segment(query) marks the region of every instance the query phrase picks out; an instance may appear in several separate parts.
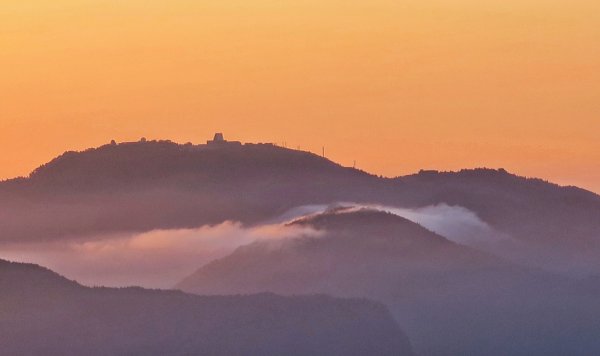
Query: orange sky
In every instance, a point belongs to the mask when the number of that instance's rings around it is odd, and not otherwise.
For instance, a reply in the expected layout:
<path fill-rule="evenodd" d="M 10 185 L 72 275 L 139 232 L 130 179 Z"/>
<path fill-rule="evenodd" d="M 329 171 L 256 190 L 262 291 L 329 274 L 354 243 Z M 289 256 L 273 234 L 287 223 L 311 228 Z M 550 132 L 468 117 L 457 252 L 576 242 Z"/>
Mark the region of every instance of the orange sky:
<path fill-rule="evenodd" d="M 2 0 L 0 7 L 0 179 L 22 175 L 64 151 L 100 145 L 114 139 L 121 141 L 143 137 L 201 142 L 218 130 L 238 140 L 287 142 L 288 146 L 319 151 L 324 144 L 329 157 L 348 166 L 356 159 L 358 168 L 390 176 L 414 172 L 420 168 L 451 169 L 482 166 L 503 167 L 519 174 L 542 177 L 561 183 L 579 185 L 600 193 L 600 1 L 594 0 L 227 0 Z"/>

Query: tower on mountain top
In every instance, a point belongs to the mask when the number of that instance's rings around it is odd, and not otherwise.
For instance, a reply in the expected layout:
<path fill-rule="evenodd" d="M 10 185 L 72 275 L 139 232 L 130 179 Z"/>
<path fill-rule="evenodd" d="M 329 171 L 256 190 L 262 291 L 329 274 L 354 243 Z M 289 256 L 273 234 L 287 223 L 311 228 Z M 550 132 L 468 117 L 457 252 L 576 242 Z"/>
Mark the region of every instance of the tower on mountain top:
<path fill-rule="evenodd" d="M 242 144 L 238 141 L 228 141 L 224 139 L 224 134 L 219 132 L 214 134 L 213 140 L 208 140 L 207 143 L 209 145 L 240 145 Z"/>

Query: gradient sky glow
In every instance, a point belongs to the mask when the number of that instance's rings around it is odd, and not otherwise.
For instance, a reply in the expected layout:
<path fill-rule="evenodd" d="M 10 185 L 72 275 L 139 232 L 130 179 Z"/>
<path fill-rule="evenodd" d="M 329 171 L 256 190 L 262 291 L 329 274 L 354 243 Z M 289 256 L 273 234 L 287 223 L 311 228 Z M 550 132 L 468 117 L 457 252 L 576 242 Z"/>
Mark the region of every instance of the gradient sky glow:
<path fill-rule="evenodd" d="M 600 2 L 596 0 L 295 0 L 2 0 L 0 7 L 0 179 L 25 174 L 63 151 L 144 137 L 201 142 L 217 131 L 241 141 L 271 141 L 318 152 L 324 144 L 329 158 L 349 166 L 356 159 L 358 167 L 374 173 L 392 176 L 414 172 L 420 168 L 453 169 L 482 166 L 503 167 L 518 174 L 543 177 L 562 184 L 576 184 L 600 193 Z"/>

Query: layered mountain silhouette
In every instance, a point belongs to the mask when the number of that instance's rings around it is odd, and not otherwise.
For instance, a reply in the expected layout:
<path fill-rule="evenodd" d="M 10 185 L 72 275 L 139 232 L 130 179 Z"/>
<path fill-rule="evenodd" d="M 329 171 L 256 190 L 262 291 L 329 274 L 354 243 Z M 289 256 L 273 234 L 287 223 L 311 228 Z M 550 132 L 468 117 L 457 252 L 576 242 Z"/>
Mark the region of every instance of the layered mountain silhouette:
<path fill-rule="evenodd" d="M 107 145 L 82 152 L 68 152 L 34 171 L 29 177 L 0 182 L 0 228 L 3 241 L 49 240 L 69 238 L 86 239 L 98 234 L 192 227 L 232 220 L 253 225 L 301 205 L 341 202 L 372 203 L 415 208 L 438 204 L 465 207 L 476 214 L 493 228 L 524 243 L 514 255 L 520 262 L 569 272 L 573 265 L 584 264 L 579 274 L 600 273 L 600 196 L 575 187 L 563 187 L 540 180 L 519 177 L 502 170 L 479 169 L 456 172 L 423 171 L 418 174 L 391 179 L 378 177 L 352 168 L 346 168 L 312 153 L 287 149 L 267 144 L 201 146 L 176 144 L 169 141 L 149 141 Z"/>
<path fill-rule="evenodd" d="M 143 141 L 108 145 L 80 152 L 68 152 L 35 170 L 27 177 L 0 182 L 0 248 L 21 245 L 40 249 L 47 243 L 55 248 L 106 248 L 95 243 L 158 229 L 197 228 L 229 221 L 242 223 L 236 231 L 267 226 L 308 232 L 304 235 L 262 240 L 240 247 L 225 257 L 200 267 L 176 286 L 186 292 L 213 296 L 193 296 L 182 292 L 84 287 L 37 266 L 0 262 L 0 354 L 194 354 L 201 350 L 208 354 L 411 354 L 410 345 L 385 307 L 406 332 L 418 355 L 532 355 L 596 354 L 600 347 L 600 296 L 597 284 L 600 273 L 600 196 L 575 187 L 563 187 L 537 179 L 518 177 L 503 170 L 477 169 L 449 172 L 423 171 L 406 177 L 384 178 L 342 166 L 310 152 L 291 150 L 268 144 L 181 145 L 168 141 Z M 453 221 L 459 230 L 430 229 L 398 215 L 395 209 L 421 213 L 442 207 L 434 219 L 453 220 L 444 210 L 464 213 L 482 227 L 476 232 L 464 228 L 466 221 Z M 144 251 L 131 248 L 140 261 L 149 258 Z M 333 296 L 299 297 L 295 294 L 324 294 Z M 332 206 L 326 210 L 305 207 Z M 109 247 L 129 246 L 120 242 Z M 469 244 L 474 237 L 481 243 Z"/>
<path fill-rule="evenodd" d="M 382 280 L 393 280 L 406 282 L 412 278 L 421 283 L 421 277 L 427 273 L 429 278 L 438 275 L 441 283 L 453 271 L 482 273 L 489 270 L 493 272 L 506 266 L 499 259 L 464 247 L 451 242 L 406 219 L 389 213 L 362 208 L 336 207 L 323 213 L 293 221 L 290 225 L 309 226 L 325 232 L 325 235 L 312 236 L 272 241 L 259 241 L 239 248 L 230 255 L 208 264 L 178 285 L 180 289 L 201 294 L 222 294 L 251 293 L 267 290 L 296 293 L 301 290 L 311 293 L 315 291 L 334 293 L 354 293 L 361 296 L 379 286 Z"/>
<path fill-rule="evenodd" d="M 487 355 L 568 354 L 584 354 L 588 350 L 600 350 L 600 342 L 594 335 L 600 332 L 600 303 L 593 292 L 581 293 L 575 282 L 559 276 L 515 265 L 498 258 L 449 241 L 408 220 L 386 212 L 354 207 L 338 207 L 325 212 L 294 221 L 292 225 L 312 226 L 323 234 L 279 241 L 261 241 L 239 248 L 229 256 L 206 265 L 180 283 L 177 287 L 197 294 L 232 294 L 270 291 L 283 294 L 312 293 L 325 293 L 337 296 L 367 297 L 381 301 L 388 305 L 407 332 L 418 353 L 428 355 L 467 354 Z"/>
<path fill-rule="evenodd" d="M 112 289 L 108 288 L 85 288 L 37 265 L 12 263 L 0 260 L 0 354 L 5 355 L 332 355 L 412 355 L 410 344 L 383 305 L 365 300 L 337 299 L 325 296 L 281 297 L 271 294 L 240 296 L 200 297 L 172 291 L 147 290 L 139 288 Z"/>

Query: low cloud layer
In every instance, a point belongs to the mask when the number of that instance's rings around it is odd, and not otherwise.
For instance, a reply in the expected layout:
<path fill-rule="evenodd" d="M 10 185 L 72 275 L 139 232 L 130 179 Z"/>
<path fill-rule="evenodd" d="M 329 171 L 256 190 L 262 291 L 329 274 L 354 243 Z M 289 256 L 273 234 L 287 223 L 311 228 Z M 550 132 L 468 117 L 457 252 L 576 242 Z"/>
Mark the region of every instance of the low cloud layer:
<path fill-rule="evenodd" d="M 311 215 L 322 213 L 331 208 L 337 206 L 352 207 L 356 209 L 365 208 L 387 212 L 410 220 L 457 243 L 472 246 L 481 246 L 496 242 L 509 240 L 510 237 L 495 230 L 482 220 L 473 212 L 463 207 L 441 204 L 413 209 L 371 204 L 364 204 L 348 202 L 342 202 L 330 205 L 310 205 L 302 206 L 289 210 L 273 222 L 283 222 L 300 218 Z"/>
<path fill-rule="evenodd" d="M 0 258 L 43 265 L 81 283 L 88 285 L 121 286 L 136 285 L 153 288 L 170 288 L 174 283 L 206 263 L 225 256 L 238 247 L 259 240 L 277 240 L 302 236 L 315 236 L 319 233 L 309 228 L 285 224 L 296 219 L 324 212 L 334 206 L 348 206 L 357 209 L 366 208 L 389 212 L 413 221 L 455 242 L 486 250 L 495 250 L 494 244 L 505 241 L 508 237 L 495 231 L 468 209 L 443 204 L 416 209 L 410 209 L 378 205 L 339 203 L 331 205 L 310 205 L 297 207 L 259 226 L 245 227 L 235 222 L 226 222 L 213 226 L 205 226 L 193 229 L 159 230 L 136 234 L 106 235 L 96 236 L 92 239 L 18 244 L 5 244 L 0 247 Z"/>
<path fill-rule="evenodd" d="M 0 258 L 16 261 L 40 264 L 86 285 L 123 286 L 137 285 L 152 288 L 170 288 L 175 282 L 204 264 L 218 258 L 224 257 L 238 247 L 259 240 L 273 240 L 318 234 L 311 229 L 277 224 L 271 224 L 248 228 L 234 222 L 226 222 L 215 226 L 205 226 L 195 229 L 159 230 L 130 235 L 112 235 L 96 236 L 93 241 L 78 242 L 68 241 L 4 245 L 0 254 Z"/>
<path fill-rule="evenodd" d="M 410 209 L 387 207 L 379 207 L 380 210 L 386 211 L 405 218 L 421 225 L 432 231 L 437 233 L 456 243 L 476 247 L 481 247 L 498 242 L 510 240 L 511 239 L 508 235 L 498 232 L 485 222 L 478 217 L 475 213 L 463 207 L 457 206 L 450 206 L 446 204 L 440 204 L 417 209 Z"/>

